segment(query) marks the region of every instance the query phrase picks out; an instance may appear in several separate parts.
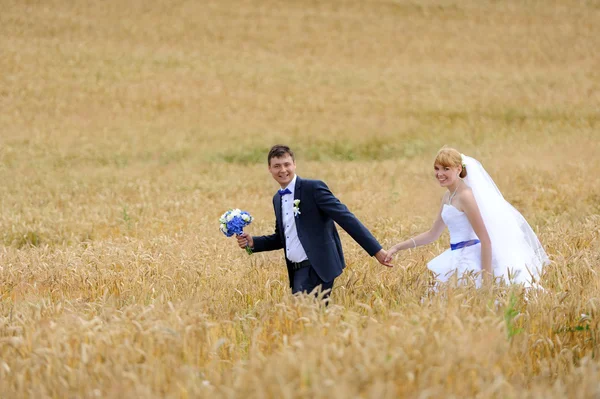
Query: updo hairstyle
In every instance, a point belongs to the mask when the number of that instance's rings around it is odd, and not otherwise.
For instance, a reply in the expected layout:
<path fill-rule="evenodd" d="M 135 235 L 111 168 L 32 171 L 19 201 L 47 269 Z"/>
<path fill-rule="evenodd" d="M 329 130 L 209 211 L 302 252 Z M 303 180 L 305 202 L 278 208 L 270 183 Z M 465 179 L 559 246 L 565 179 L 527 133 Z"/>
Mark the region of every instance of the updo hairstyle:
<path fill-rule="evenodd" d="M 467 175 L 467 171 L 466 167 L 462 162 L 462 157 L 460 152 L 453 148 L 448 147 L 444 147 L 438 151 L 438 152 L 433 165 L 440 165 L 444 167 L 456 167 L 461 166 L 462 169 L 459 175 L 460 178 L 465 178 Z"/>

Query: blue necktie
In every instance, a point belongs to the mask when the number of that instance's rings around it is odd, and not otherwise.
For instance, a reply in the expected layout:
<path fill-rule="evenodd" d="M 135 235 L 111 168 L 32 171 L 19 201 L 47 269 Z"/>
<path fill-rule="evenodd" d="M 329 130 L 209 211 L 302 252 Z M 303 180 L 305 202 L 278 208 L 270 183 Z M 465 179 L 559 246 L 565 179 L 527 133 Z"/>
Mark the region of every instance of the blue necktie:
<path fill-rule="evenodd" d="M 291 194 L 291 191 L 287 188 L 283 190 L 278 190 L 278 191 L 280 195 L 281 196 L 288 195 L 286 194 Z"/>

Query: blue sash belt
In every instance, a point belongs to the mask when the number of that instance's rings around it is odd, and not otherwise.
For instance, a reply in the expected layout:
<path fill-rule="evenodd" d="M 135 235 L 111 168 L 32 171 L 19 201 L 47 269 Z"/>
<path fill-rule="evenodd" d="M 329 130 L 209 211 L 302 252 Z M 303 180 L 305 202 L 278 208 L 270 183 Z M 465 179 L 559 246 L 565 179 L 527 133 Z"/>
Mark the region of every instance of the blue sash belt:
<path fill-rule="evenodd" d="M 476 245 L 476 244 L 480 243 L 480 240 L 476 239 L 472 239 L 474 240 L 465 241 L 454 244 L 451 244 L 451 250 L 455 250 L 470 246 Z"/>

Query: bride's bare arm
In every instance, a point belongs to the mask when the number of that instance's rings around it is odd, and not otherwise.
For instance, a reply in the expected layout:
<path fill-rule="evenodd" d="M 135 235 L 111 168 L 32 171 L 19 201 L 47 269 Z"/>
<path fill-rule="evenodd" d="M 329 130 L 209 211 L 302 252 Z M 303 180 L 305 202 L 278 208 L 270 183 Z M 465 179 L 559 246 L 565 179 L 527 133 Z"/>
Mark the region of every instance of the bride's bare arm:
<path fill-rule="evenodd" d="M 482 268 L 484 272 L 484 281 L 489 281 L 492 274 L 492 252 L 491 241 L 480 212 L 479 208 L 471 190 L 469 189 L 463 191 L 460 195 L 460 202 L 467 217 L 474 231 L 481 243 L 481 250 Z"/>
<path fill-rule="evenodd" d="M 437 216 L 431 228 L 427 231 L 395 245 L 388 250 L 388 257 L 391 257 L 396 252 L 403 250 L 414 248 L 420 246 L 429 244 L 437 240 L 443 232 L 446 226 L 441 216 L 444 201 L 446 197 L 444 197 Z"/>

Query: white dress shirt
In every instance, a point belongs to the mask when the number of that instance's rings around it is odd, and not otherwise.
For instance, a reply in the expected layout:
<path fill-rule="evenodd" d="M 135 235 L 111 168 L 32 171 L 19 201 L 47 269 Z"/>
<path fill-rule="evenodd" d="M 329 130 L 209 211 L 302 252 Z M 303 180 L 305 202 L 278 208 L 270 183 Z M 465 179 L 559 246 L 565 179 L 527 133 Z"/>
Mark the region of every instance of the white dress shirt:
<path fill-rule="evenodd" d="M 292 193 L 281 196 L 281 211 L 283 227 L 285 236 L 286 256 L 292 262 L 298 263 L 308 259 L 305 251 L 298 237 L 295 219 L 293 209 L 294 193 L 297 176 L 294 176 L 294 178 L 286 188 Z"/>

